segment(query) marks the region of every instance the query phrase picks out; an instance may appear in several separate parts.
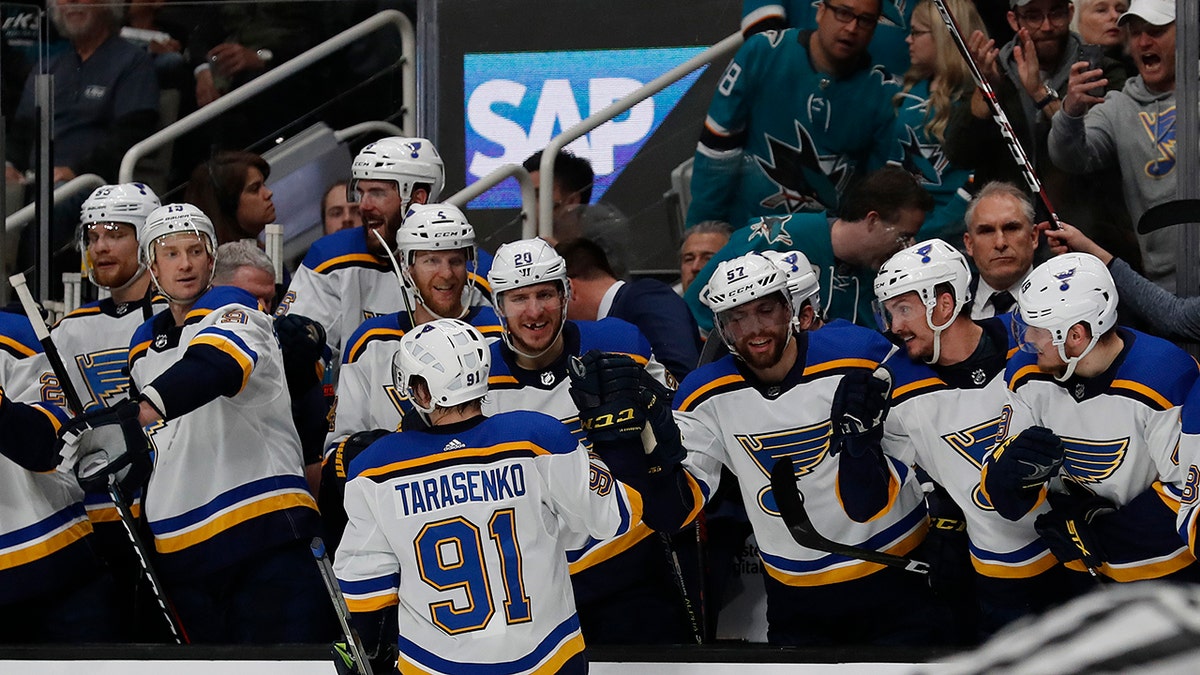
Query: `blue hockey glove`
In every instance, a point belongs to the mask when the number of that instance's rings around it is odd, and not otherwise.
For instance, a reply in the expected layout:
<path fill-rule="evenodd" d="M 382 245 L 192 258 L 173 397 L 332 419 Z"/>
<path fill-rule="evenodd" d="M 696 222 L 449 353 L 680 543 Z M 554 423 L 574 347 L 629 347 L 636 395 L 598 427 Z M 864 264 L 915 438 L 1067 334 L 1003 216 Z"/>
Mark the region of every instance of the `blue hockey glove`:
<path fill-rule="evenodd" d="M 571 357 L 569 361 L 570 394 L 579 411 L 580 425 L 593 444 L 628 441 L 638 439 L 646 422 L 646 415 L 639 398 L 639 386 L 643 368 L 628 355 L 591 350 L 582 357 Z"/>
<path fill-rule="evenodd" d="M 284 368 L 290 391 L 298 393 L 318 384 L 318 362 L 323 358 L 326 345 L 326 332 L 320 323 L 303 316 L 292 314 L 275 317 L 275 332 L 279 341 L 283 359 Z"/>
<path fill-rule="evenodd" d="M 1035 520 L 1035 530 L 1058 560 L 1064 563 L 1079 559 L 1090 570 L 1097 570 L 1108 558 L 1094 527 L 1097 520 L 1117 510 L 1114 503 L 1070 481 L 1063 481 L 1068 492 L 1050 492 L 1047 496 L 1052 511 L 1041 515 Z"/>
<path fill-rule="evenodd" d="M 644 448 L 647 455 L 649 473 L 657 473 L 682 462 L 686 454 L 682 443 L 681 434 L 672 411 L 672 399 L 674 392 L 647 375 L 638 394 L 646 411 L 647 429 L 649 434 L 643 434 Z"/>
<path fill-rule="evenodd" d="M 1004 441 L 993 453 L 989 475 L 999 485 L 1018 491 L 1038 490 L 1057 473 L 1064 460 L 1065 448 L 1060 438 L 1052 431 L 1044 427 L 1033 426 Z"/>
<path fill-rule="evenodd" d="M 834 441 L 831 445 L 834 454 L 844 445 L 849 452 L 860 453 L 878 445 L 883 436 L 883 425 L 889 409 L 892 379 L 887 367 L 881 366 L 872 371 L 854 369 L 843 376 L 835 392 L 831 408 L 831 418 L 834 428 Z"/>
<path fill-rule="evenodd" d="M 131 494 L 144 483 L 151 470 L 149 442 L 138 420 L 140 404 L 135 400 L 125 400 L 112 407 L 81 415 L 73 419 L 60 430 L 60 453 L 64 458 L 78 457 L 74 470 L 80 486 L 87 492 L 107 492 L 109 477 L 115 475 L 124 494 Z"/>

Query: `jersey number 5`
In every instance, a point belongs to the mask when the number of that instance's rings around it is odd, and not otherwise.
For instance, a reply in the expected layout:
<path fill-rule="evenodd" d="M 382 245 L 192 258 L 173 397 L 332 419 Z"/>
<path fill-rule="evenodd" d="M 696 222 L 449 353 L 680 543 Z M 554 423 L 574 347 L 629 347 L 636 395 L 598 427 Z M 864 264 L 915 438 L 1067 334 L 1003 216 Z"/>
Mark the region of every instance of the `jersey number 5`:
<path fill-rule="evenodd" d="M 484 555 L 481 529 L 464 518 L 458 517 L 426 525 L 414 540 L 422 580 L 439 591 L 446 592 L 458 589 L 465 591 L 466 606 L 456 606 L 454 599 L 429 604 L 432 621 L 450 636 L 483 629 L 487 626 L 495 611 L 489 572 Z M 532 617 L 530 600 L 524 590 L 521 563 L 522 559 L 517 538 L 514 509 L 495 510 L 488 522 L 488 533 L 499 553 L 500 566 L 499 575 L 503 583 L 505 595 L 504 610 L 507 624 L 527 623 Z"/>

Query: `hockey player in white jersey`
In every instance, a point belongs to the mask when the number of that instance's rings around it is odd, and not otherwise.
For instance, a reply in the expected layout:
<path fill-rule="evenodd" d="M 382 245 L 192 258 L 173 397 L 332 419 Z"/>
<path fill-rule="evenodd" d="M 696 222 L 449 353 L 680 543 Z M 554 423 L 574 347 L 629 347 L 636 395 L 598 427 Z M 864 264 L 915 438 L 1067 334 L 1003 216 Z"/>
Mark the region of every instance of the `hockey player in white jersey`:
<path fill-rule="evenodd" d="M 127 370 L 129 342 L 139 326 L 168 305 L 163 297 L 155 298 L 146 269 L 140 258 L 137 233 L 148 215 L 161 204 L 153 190 L 140 182 L 100 186 L 82 204 L 78 236 L 84 270 L 93 284 L 109 293 L 109 297 L 83 305 L 61 319 L 51 333 L 85 410 L 75 413 L 92 412 L 112 406 L 131 397 Z M 137 601 L 141 572 L 116 508 L 105 490 L 86 493 L 85 503 L 94 528 L 96 549 L 112 570 L 121 607 L 120 629 L 133 641 L 153 640 L 163 636 L 151 632 L 162 628 L 151 599 L 142 599 L 149 611 L 139 613 Z M 140 513 L 140 494 L 136 487 L 128 492 L 132 513 Z"/>
<path fill-rule="evenodd" d="M 1174 530 L 1180 495 L 1170 487 L 1179 477 L 1180 408 L 1197 378 L 1197 364 L 1187 353 L 1167 341 L 1116 325 L 1118 296 L 1108 269 L 1092 255 L 1072 252 L 1052 259 L 1034 269 L 1022 285 L 1014 322 L 1022 351 L 1010 359 L 1006 372 L 1008 392 L 996 447 L 983 463 L 982 493 L 1002 516 L 1017 521 L 1046 499 L 1052 510 L 1037 517 L 1034 526 L 1056 557 L 1071 570 L 1101 575 L 1120 582 L 1155 578 L 1198 580 L 1196 560 Z"/>
<path fill-rule="evenodd" d="M 421 138 L 388 137 L 365 146 L 353 160 L 349 198 L 359 204 L 364 226 L 340 231 L 320 238 L 311 246 L 277 310 L 278 315 L 297 314 L 315 320 L 324 327 L 329 345 L 339 354 L 350 335 L 368 318 L 405 310 L 405 300 L 395 281 L 387 249 L 393 242 L 409 208 L 414 205 L 436 202 L 444 185 L 443 162 L 433 143 Z M 485 277 L 489 261 L 485 255 L 476 260 L 476 274 L 470 275 L 472 288 L 481 287 L 480 297 L 486 298 Z"/>
<path fill-rule="evenodd" d="M 0 496 L 0 601 L 0 644 L 108 642 L 118 639 L 120 629 L 112 580 L 106 568 L 93 551 L 94 535 L 83 501 L 83 493 L 72 474 L 53 471 L 59 460 L 55 449 L 57 434 L 68 415 L 56 403 L 62 403 L 61 391 L 27 317 L 0 310 Z"/>
<path fill-rule="evenodd" d="M 578 409 L 569 394 L 568 359 L 594 351 L 626 354 L 647 368 L 652 377 L 666 383 L 666 370 L 653 356 L 648 340 L 631 324 L 611 317 L 596 322 L 566 320 L 569 291 L 565 261 L 546 241 L 534 238 L 505 244 L 497 251 L 489 276 L 495 310 L 503 325 L 502 340 L 493 343 L 489 395 L 484 401 L 485 414 L 517 410 L 535 410 L 555 416 L 587 444 L 580 422 Z M 591 644 L 639 644 L 690 641 L 682 598 L 671 575 L 665 544 L 640 520 L 617 537 L 602 541 L 580 538 L 567 546 L 573 585 L 583 633 Z"/>
<path fill-rule="evenodd" d="M 441 318 L 457 318 L 478 328 L 485 336 L 499 339 L 501 328 L 491 307 L 465 305 L 470 274 L 474 274 L 477 258 L 474 229 L 457 207 L 447 204 L 412 205 L 396 236 L 399 277 L 416 304 L 401 311 L 368 319 L 352 333 L 343 355 L 332 419 L 332 429 L 326 438 L 320 503 L 326 543 L 335 550 L 346 519 L 341 503 L 347 468 L 354 456 L 382 433 L 396 431 L 414 407 L 406 396 L 392 385 L 391 363 L 400 339 L 414 327 Z"/>
<path fill-rule="evenodd" d="M 797 483 L 817 531 L 833 541 L 903 555 L 919 546 L 929 525 L 919 487 L 907 467 L 893 463 L 887 467 L 890 489 L 887 503 L 870 522 L 858 523 L 842 509 L 847 490 L 854 487 L 839 479 L 838 453 L 864 452 L 854 446 L 879 443 L 883 412 L 870 413 L 848 402 L 844 380 L 869 378 L 894 348 L 880 333 L 839 321 L 812 332 L 797 331 L 784 273 L 759 254 L 750 254 L 721 263 L 703 293 L 731 354 L 692 372 L 676 391 L 674 416 L 648 412 L 658 444 L 681 443 L 687 453 L 682 465 L 650 474 L 657 486 L 646 502 L 667 496 L 678 501 L 669 522 L 654 521 L 656 527 L 680 526 L 691 520 L 719 486 L 722 466 L 735 473 L 759 545 L 767 591 L 768 641 L 782 645 L 822 645 L 859 643 L 928 644 L 938 627 L 928 588 L 917 575 L 799 546 L 780 517 L 768 478 L 778 458 L 789 458 L 795 467 Z M 851 416 L 862 421 L 863 429 L 851 425 Z M 890 609 L 886 616 L 877 613 L 881 605 Z M 670 510 L 656 504 L 656 515 Z"/>
<path fill-rule="evenodd" d="M 317 507 L 305 483 L 299 439 L 291 421 L 289 397 L 272 319 L 260 310 L 258 300 L 246 290 L 230 286 L 210 287 L 217 241 L 211 221 L 191 204 L 171 204 L 152 211 L 138 236 L 143 260 L 170 306 L 137 329 L 130 346 L 130 373 L 139 398 L 117 406 L 133 405 L 155 449 L 155 462 L 143 502 L 157 555 L 155 563 L 192 642 L 261 643 L 322 641 L 332 637 L 332 613 L 307 545 L 317 528 Z"/>
<path fill-rule="evenodd" d="M 385 436 L 352 461 L 345 499 L 350 520 L 334 566 L 354 619 L 371 652 L 375 641 L 398 639 L 400 671 L 431 673 L 586 673 L 584 643 L 571 594 L 561 536 L 570 529 L 603 539 L 628 526 L 640 504 L 555 418 L 529 410 L 484 415 L 480 402 L 488 391 L 490 349 L 480 331 L 456 319 L 438 319 L 404 335 L 395 358 L 395 387 L 405 392 L 430 427 Z M 382 636 L 379 627 L 387 616 L 398 617 L 398 626 Z"/>
<path fill-rule="evenodd" d="M 882 448 L 886 455 L 872 455 L 858 473 L 861 483 L 869 482 L 874 462 L 897 461 L 923 469 L 938 487 L 929 496 L 931 516 L 965 522 L 977 606 L 958 623 L 967 624 L 978 611 L 979 635 L 962 635 L 971 642 L 1026 614 L 1039 612 L 1070 597 L 1071 575 L 1062 569 L 1034 529 L 1034 518 L 1050 509 L 1042 504 L 1015 522 L 1000 516 L 980 493 L 980 473 L 984 457 L 996 441 L 1006 394 L 1004 372 L 1009 353 L 1015 350 L 1008 316 L 974 321 L 970 318 L 970 272 L 964 255 L 938 238 L 909 247 L 890 258 L 880 269 L 874 286 L 883 324 L 905 347 L 884 362 L 894 377 Z M 929 533 L 952 544 L 955 535 L 939 530 Z M 877 496 L 886 499 L 887 481 L 879 482 Z M 950 505 L 940 501 L 944 494 L 953 501 Z M 945 575 L 953 580 L 956 569 Z"/>

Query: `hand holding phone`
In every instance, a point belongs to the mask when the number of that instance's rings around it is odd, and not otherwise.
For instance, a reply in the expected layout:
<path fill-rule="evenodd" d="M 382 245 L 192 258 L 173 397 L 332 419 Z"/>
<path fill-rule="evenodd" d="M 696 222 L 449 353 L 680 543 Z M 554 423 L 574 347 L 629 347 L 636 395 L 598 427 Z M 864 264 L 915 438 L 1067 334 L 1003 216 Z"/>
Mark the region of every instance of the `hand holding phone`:
<path fill-rule="evenodd" d="M 1100 68 L 1101 60 L 1103 56 L 1103 47 L 1099 45 L 1087 44 L 1081 44 L 1079 52 L 1079 61 L 1085 61 L 1089 64 L 1087 70 L 1095 70 Z M 1105 93 L 1103 87 L 1095 87 L 1086 92 L 1088 95 L 1096 97 L 1103 98 Z"/>

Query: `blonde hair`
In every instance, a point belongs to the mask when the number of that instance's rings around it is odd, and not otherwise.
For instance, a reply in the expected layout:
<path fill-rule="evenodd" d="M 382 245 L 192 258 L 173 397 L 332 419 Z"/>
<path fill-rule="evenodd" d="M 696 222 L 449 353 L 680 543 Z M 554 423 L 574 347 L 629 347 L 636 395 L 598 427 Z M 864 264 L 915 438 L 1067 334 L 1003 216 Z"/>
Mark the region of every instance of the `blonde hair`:
<path fill-rule="evenodd" d="M 931 0 L 921 0 L 913 10 L 913 20 L 921 16 L 929 26 L 936 53 L 936 64 L 932 74 L 913 65 L 904 75 L 902 93 L 895 97 L 894 101 L 897 106 L 916 83 L 931 78 L 929 105 L 934 114 L 927 116 L 924 128 L 927 135 L 942 144 L 945 140 L 945 131 L 954 102 L 969 97 L 975 85 L 969 67 L 955 45 L 954 41 Z M 956 20 L 965 41 L 976 29 L 987 34 L 983 21 L 973 3 L 968 0 L 944 0 Z"/>

